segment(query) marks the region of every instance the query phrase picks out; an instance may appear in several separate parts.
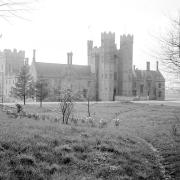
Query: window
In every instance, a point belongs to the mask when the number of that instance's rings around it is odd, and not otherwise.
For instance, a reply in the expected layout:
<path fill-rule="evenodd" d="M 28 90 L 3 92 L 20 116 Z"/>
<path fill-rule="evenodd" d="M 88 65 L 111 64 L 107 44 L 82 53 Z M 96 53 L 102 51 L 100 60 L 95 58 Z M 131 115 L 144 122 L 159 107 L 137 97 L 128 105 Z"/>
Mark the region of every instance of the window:
<path fill-rule="evenodd" d="M 83 89 L 83 97 L 86 98 L 87 96 L 87 89 Z"/>
<path fill-rule="evenodd" d="M 140 85 L 140 93 L 143 94 L 143 89 L 144 85 Z"/>
<path fill-rule="evenodd" d="M 136 96 L 137 95 L 136 90 L 133 90 L 132 94 L 134 95 L 132 96 Z"/>
<path fill-rule="evenodd" d="M 117 72 L 114 72 L 114 80 L 117 80 Z"/>
<path fill-rule="evenodd" d="M 156 96 L 156 87 L 154 90 L 154 96 Z"/>
<path fill-rule="evenodd" d="M 158 87 L 161 88 L 161 83 L 160 84 L 159 82 Z"/>
<path fill-rule="evenodd" d="M 161 91 L 159 91 L 159 97 L 163 96 L 162 95 Z"/>

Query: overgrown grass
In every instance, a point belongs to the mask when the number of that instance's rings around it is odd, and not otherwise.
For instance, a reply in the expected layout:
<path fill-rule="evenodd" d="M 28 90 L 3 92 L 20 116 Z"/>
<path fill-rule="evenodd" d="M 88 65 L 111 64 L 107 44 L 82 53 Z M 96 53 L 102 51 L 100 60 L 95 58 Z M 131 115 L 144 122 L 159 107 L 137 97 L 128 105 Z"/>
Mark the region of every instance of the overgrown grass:
<path fill-rule="evenodd" d="M 154 156 L 147 146 L 145 145 L 136 138 L 120 132 L 116 128 L 112 129 L 105 129 L 82 127 L 76 126 L 76 127 L 43 121 L 37 121 L 28 118 L 16 119 L 9 119 L 8 116 L 0 112 L 1 117 L 0 126 L 0 179 L 25 179 L 29 180 L 52 179 L 109 179 L 161 179 L 158 167 L 153 160 Z"/>
<path fill-rule="evenodd" d="M 26 105 L 25 110 L 29 112 L 44 114 L 53 117 L 45 120 L 21 119 L 8 119 L 4 114 L 4 120 L 0 121 L 2 138 L 0 149 L 2 145 L 2 157 L 7 151 L 11 154 L 4 155 L 11 159 L 17 151 L 16 148 L 23 149 L 18 151 L 18 155 L 26 156 L 33 159 L 34 165 L 30 170 L 35 177 L 37 173 L 37 179 L 42 177 L 45 179 L 162 179 L 160 171 L 153 152 L 141 140 L 141 138 L 158 149 L 160 153 L 164 158 L 161 163 L 165 166 L 166 172 L 170 174 L 172 178 L 178 178 L 180 166 L 179 148 L 180 142 L 178 141 L 179 137 L 179 126 L 177 122 L 177 117 L 180 117 L 180 108 L 156 105 L 151 106 L 143 104 L 121 103 L 94 103 L 90 108 L 92 117 L 98 122 L 101 118 L 106 121 L 108 125 L 101 128 L 98 126 L 92 127 L 84 124 L 84 122 L 70 123 L 70 125 L 63 125 L 58 121 L 55 122 L 51 120 L 56 116 L 60 117 L 57 111 L 58 105 L 46 105 L 41 109 L 34 106 Z M 87 116 L 87 104 L 76 104 L 73 115 L 78 118 Z M 9 171 L 9 165 L 8 163 L 2 174 L 11 174 L 14 170 Z M 116 116 L 120 121 L 118 128 L 114 126 L 114 122 L 112 121 Z M 21 164 L 21 160 L 17 159 L 17 167 L 26 166 Z M 30 172 L 25 169 L 25 173 Z M 4 147 L 3 142 L 7 143 Z M 20 158 L 19 156 L 15 157 Z"/>

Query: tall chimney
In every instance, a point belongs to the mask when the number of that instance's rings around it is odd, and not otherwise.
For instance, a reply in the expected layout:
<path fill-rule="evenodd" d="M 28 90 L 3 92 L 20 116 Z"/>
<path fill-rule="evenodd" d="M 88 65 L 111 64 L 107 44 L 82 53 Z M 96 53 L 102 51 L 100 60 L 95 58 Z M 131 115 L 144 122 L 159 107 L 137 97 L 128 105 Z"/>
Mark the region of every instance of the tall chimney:
<path fill-rule="evenodd" d="M 36 60 L 36 51 L 37 50 L 33 49 L 33 62 L 37 61 Z"/>
<path fill-rule="evenodd" d="M 151 70 L 150 69 L 150 62 L 148 60 L 147 65 L 147 71 Z"/>
<path fill-rule="evenodd" d="M 67 54 L 67 64 L 72 65 L 72 58 L 73 54 L 74 53 L 70 52 L 68 53 Z"/>
<path fill-rule="evenodd" d="M 156 61 L 156 71 L 159 71 L 159 63 L 160 62 Z"/>
<path fill-rule="evenodd" d="M 133 69 L 135 72 L 135 65 L 133 65 Z"/>
<path fill-rule="evenodd" d="M 28 65 L 29 63 L 29 58 L 25 58 L 24 61 L 24 65 Z"/>

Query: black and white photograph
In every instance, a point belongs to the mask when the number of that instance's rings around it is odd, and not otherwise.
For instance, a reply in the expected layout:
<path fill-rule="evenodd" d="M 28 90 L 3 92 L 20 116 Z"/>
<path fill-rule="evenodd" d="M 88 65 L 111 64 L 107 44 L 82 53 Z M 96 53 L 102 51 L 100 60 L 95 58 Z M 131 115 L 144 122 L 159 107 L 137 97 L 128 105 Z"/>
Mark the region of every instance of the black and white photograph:
<path fill-rule="evenodd" d="M 180 180 L 180 0 L 0 0 L 0 180 Z"/>

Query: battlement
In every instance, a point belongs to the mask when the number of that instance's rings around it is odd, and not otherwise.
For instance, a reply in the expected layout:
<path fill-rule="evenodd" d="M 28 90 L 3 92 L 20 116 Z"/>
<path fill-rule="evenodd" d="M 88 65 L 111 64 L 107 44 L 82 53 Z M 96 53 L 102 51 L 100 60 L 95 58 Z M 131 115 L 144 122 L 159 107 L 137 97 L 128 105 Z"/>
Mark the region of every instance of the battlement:
<path fill-rule="evenodd" d="M 108 32 L 105 32 L 101 33 L 101 40 L 110 40 L 115 41 L 115 33 L 113 32 L 114 33 L 110 32 L 106 33 Z"/>
<path fill-rule="evenodd" d="M 133 40 L 133 35 L 128 34 L 128 35 L 123 34 L 123 35 L 120 36 L 120 42 L 131 42 L 132 44 Z"/>
<path fill-rule="evenodd" d="M 87 43 L 88 48 L 91 48 L 92 50 L 93 46 L 93 41 L 92 40 L 88 40 Z"/>
<path fill-rule="evenodd" d="M 14 49 L 13 51 L 10 49 L 5 49 L 2 51 L 0 51 L 0 54 L 6 56 L 7 57 L 11 57 L 9 56 L 13 57 L 11 56 L 18 57 L 16 56 L 24 58 L 25 56 L 25 51 L 19 50 L 21 51 L 17 51 L 17 49 Z"/>

